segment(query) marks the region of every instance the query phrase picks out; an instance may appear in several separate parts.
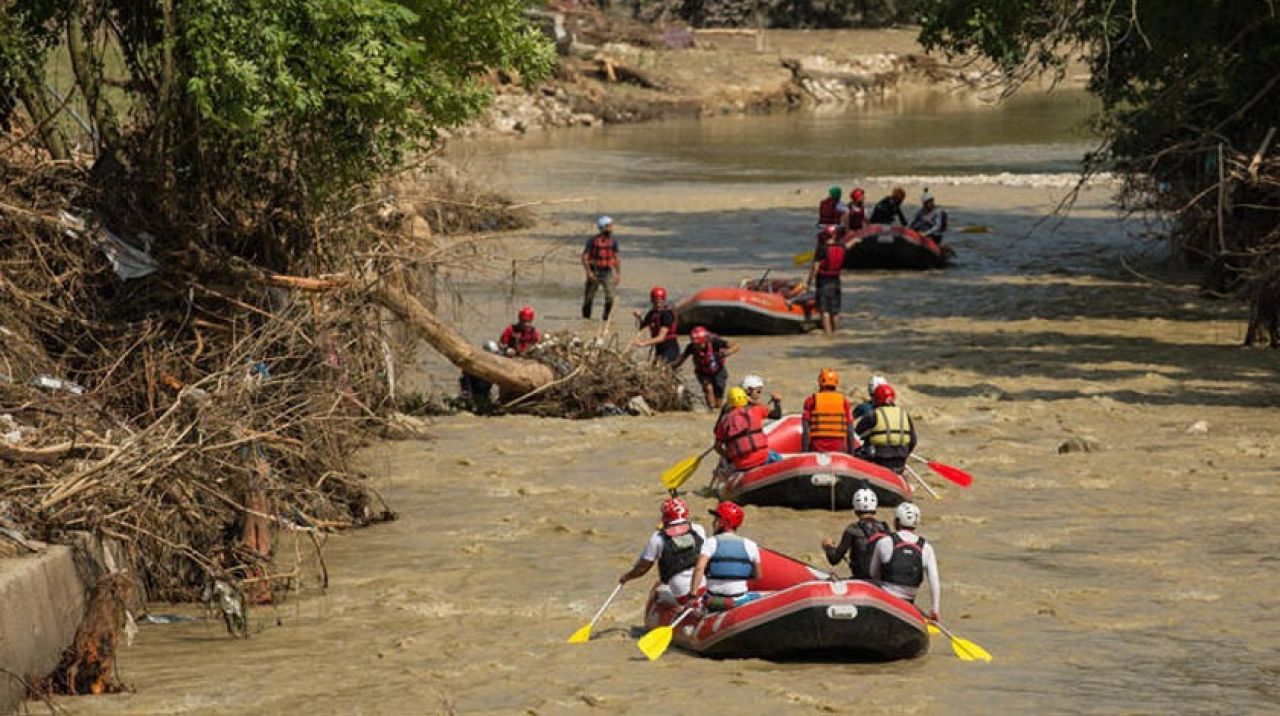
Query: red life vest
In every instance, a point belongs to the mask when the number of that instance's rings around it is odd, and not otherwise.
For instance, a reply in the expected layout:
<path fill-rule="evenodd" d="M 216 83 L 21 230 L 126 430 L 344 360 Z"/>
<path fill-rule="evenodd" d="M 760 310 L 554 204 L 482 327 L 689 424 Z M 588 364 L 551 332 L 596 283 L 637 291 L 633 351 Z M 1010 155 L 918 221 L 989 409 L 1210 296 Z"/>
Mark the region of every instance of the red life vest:
<path fill-rule="evenodd" d="M 838 209 L 839 199 L 829 197 L 820 202 L 818 223 L 825 225 L 835 225 L 840 223 L 840 214 Z"/>
<path fill-rule="evenodd" d="M 671 323 L 668 334 L 668 339 L 674 339 L 677 334 L 677 321 L 675 313 L 672 309 L 664 307 L 660 309 L 651 309 L 646 317 L 646 324 L 650 331 L 652 337 L 657 337 L 662 328 L 662 319 L 664 315 L 670 314 L 671 318 Z"/>
<path fill-rule="evenodd" d="M 854 206 L 850 206 L 847 215 L 846 224 L 849 230 L 856 231 L 865 227 L 867 223 L 867 215 L 864 207 Z"/>
<path fill-rule="evenodd" d="M 522 355 L 540 341 L 540 332 L 532 325 L 523 327 L 518 324 L 511 324 L 505 333 L 504 347 L 514 349 L 518 355 Z"/>
<path fill-rule="evenodd" d="M 733 409 L 721 419 L 721 430 L 717 431 L 725 448 L 726 456 L 739 469 L 746 469 L 763 464 L 767 461 L 769 448 L 767 439 L 763 431 L 763 422 L 761 411 L 753 410 L 750 405 Z"/>
<path fill-rule="evenodd" d="M 614 247 L 615 240 L 608 234 L 601 233 L 593 237 L 589 250 L 588 261 L 594 269 L 615 269 L 618 264 L 617 252 Z"/>
<path fill-rule="evenodd" d="M 818 272 L 819 276 L 828 278 L 835 277 L 839 277 L 844 264 L 845 250 L 841 244 L 837 243 L 833 243 L 825 246 L 823 257 L 820 262 Z"/>
<path fill-rule="evenodd" d="M 720 372 L 723 360 L 719 351 L 713 345 L 714 336 L 709 336 L 707 341 L 703 345 L 693 344 L 693 359 L 696 373 L 707 376 L 714 376 Z"/>

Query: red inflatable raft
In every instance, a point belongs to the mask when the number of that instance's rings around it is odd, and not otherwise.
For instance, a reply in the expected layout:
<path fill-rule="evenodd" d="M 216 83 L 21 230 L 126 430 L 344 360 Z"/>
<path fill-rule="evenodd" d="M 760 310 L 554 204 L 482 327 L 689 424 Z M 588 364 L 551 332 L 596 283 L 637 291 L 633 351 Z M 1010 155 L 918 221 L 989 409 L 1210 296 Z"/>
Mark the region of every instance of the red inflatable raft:
<path fill-rule="evenodd" d="M 753 591 L 765 592 L 761 598 L 723 612 L 711 612 L 699 619 L 687 616 L 674 630 L 672 644 L 696 654 L 720 658 L 852 658 L 895 659 L 917 657 L 927 652 L 929 641 L 926 621 L 916 608 L 866 581 L 833 580 L 830 574 L 761 547 L 761 578 L 748 584 Z M 670 624 L 684 608 L 661 601 L 652 592 L 646 610 L 646 629 Z"/>
<path fill-rule="evenodd" d="M 911 498 L 913 490 L 903 477 L 879 465 L 842 453 L 799 453 L 802 440 L 801 416 L 789 415 L 764 427 L 770 449 L 784 455 L 782 460 L 735 474 L 720 483 L 720 498 L 740 503 L 805 508 L 845 509 L 851 505 L 853 492 L 866 485 L 875 491 L 881 505 L 891 507 Z"/>
<path fill-rule="evenodd" d="M 845 269 L 920 269 L 941 268 L 947 264 L 949 256 L 933 239 L 906 227 L 872 224 L 844 237 L 848 245 L 845 255 Z"/>
<path fill-rule="evenodd" d="M 685 334 L 695 326 L 702 325 L 714 332 L 729 335 L 767 334 L 771 335 L 801 333 L 817 327 L 817 317 L 811 300 L 788 305 L 785 293 L 786 282 L 754 282 L 750 288 L 718 287 L 704 289 L 683 300 L 675 307 L 678 330 Z"/>

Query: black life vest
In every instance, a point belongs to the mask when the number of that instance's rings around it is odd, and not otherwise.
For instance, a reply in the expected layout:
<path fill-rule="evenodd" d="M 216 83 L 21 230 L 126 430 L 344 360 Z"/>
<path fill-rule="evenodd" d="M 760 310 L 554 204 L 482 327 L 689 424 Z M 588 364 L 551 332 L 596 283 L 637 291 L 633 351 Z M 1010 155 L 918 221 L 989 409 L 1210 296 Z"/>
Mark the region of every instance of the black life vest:
<path fill-rule="evenodd" d="M 890 536 L 890 531 L 888 526 L 885 522 L 877 520 L 859 520 L 850 525 L 849 531 L 853 534 L 853 545 L 847 556 L 852 573 L 852 577 L 856 579 L 870 579 L 870 565 L 875 545 L 879 539 Z"/>
<path fill-rule="evenodd" d="M 875 205 L 869 220 L 870 224 L 879 224 L 892 225 L 900 213 L 900 205 L 894 203 L 892 197 L 886 196 Z"/>
<path fill-rule="evenodd" d="M 676 340 L 677 330 L 677 321 L 676 316 L 673 310 L 667 307 L 651 309 L 645 317 L 645 324 L 650 331 L 651 337 L 657 337 L 663 326 L 663 319 L 669 317 L 671 321 L 668 334 L 667 341 L 664 342 Z"/>
<path fill-rule="evenodd" d="M 588 259 L 592 267 L 596 269 L 615 269 L 618 263 L 613 237 L 609 234 L 601 233 L 592 238 Z"/>
<path fill-rule="evenodd" d="M 881 574 L 881 581 L 892 584 L 908 587 L 918 587 L 922 584 L 924 576 L 924 565 L 923 552 L 926 542 L 923 537 L 919 537 L 916 543 L 907 542 L 900 537 L 898 533 L 893 533 L 891 537 L 893 541 L 892 557 L 886 564 L 882 565 Z"/>
<path fill-rule="evenodd" d="M 714 337 L 710 336 L 703 345 L 693 344 L 693 359 L 696 372 L 704 376 L 716 376 L 722 368 L 722 358 L 720 352 L 714 347 Z"/>
<path fill-rule="evenodd" d="M 672 577 L 695 566 L 704 540 L 691 526 L 685 525 L 688 529 L 683 533 L 673 537 L 667 533 L 670 528 L 658 531 L 664 544 L 658 561 L 659 576 L 662 583 L 668 583 Z"/>

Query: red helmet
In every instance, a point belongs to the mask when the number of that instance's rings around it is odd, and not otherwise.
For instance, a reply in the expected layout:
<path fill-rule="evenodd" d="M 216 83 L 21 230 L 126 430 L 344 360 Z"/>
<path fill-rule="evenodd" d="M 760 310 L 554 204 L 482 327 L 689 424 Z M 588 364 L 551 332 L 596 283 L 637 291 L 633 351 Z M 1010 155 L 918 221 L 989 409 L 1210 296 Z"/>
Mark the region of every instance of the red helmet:
<path fill-rule="evenodd" d="M 893 404 L 896 399 L 896 393 L 892 386 L 886 383 L 876 386 L 873 395 L 873 401 L 876 406 L 880 406 Z"/>
<path fill-rule="evenodd" d="M 662 519 L 665 524 L 670 524 L 675 522 L 689 519 L 689 510 L 686 502 L 680 497 L 666 499 L 662 504 L 661 509 Z"/>
<path fill-rule="evenodd" d="M 851 193 L 851 199 L 854 201 L 862 201 L 865 196 L 865 191 L 861 188 L 855 188 Z"/>
<path fill-rule="evenodd" d="M 667 292 L 665 288 L 661 286 L 654 286 L 650 292 L 650 299 L 654 304 L 661 302 L 666 301 L 667 297 Z"/>
<path fill-rule="evenodd" d="M 535 317 L 535 310 L 529 305 L 524 305 L 519 309 L 518 316 L 518 320 L 522 322 L 532 322 Z"/>
<path fill-rule="evenodd" d="M 744 522 L 744 513 L 741 507 L 732 502 L 726 501 L 722 501 L 714 509 L 710 510 L 710 514 L 718 517 L 727 528 L 735 530 Z"/>
<path fill-rule="evenodd" d="M 698 344 L 706 343 L 709 339 L 709 331 L 703 326 L 696 326 L 691 331 L 690 336 L 693 343 Z"/>

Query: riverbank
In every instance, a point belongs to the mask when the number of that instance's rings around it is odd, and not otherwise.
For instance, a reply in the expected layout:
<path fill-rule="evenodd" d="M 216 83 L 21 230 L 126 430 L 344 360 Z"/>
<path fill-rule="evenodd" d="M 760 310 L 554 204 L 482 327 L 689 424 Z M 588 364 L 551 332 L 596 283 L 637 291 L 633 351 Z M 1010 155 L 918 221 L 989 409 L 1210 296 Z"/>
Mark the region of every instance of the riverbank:
<path fill-rule="evenodd" d="M 466 135 L 494 133 L 519 134 L 539 129 L 631 123 L 673 117 L 699 117 L 754 114 L 810 107 L 838 108 L 847 105 L 870 106 L 903 92 L 925 88 L 942 92 L 972 94 L 993 102 L 1000 90 L 993 75 L 967 64 L 951 64 L 944 58 L 926 54 L 916 41 L 917 29 L 906 27 L 870 30 L 691 31 L 680 35 L 681 44 L 673 47 L 656 34 L 645 42 L 606 39 L 598 45 L 576 45 L 570 53 L 561 57 L 554 78 L 534 88 L 525 88 L 514 77 L 495 76 L 495 103 L 486 116 L 461 132 Z M 1065 87 L 1079 87 L 1085 78 L 1078 66 L 1067 76 Z"/>

